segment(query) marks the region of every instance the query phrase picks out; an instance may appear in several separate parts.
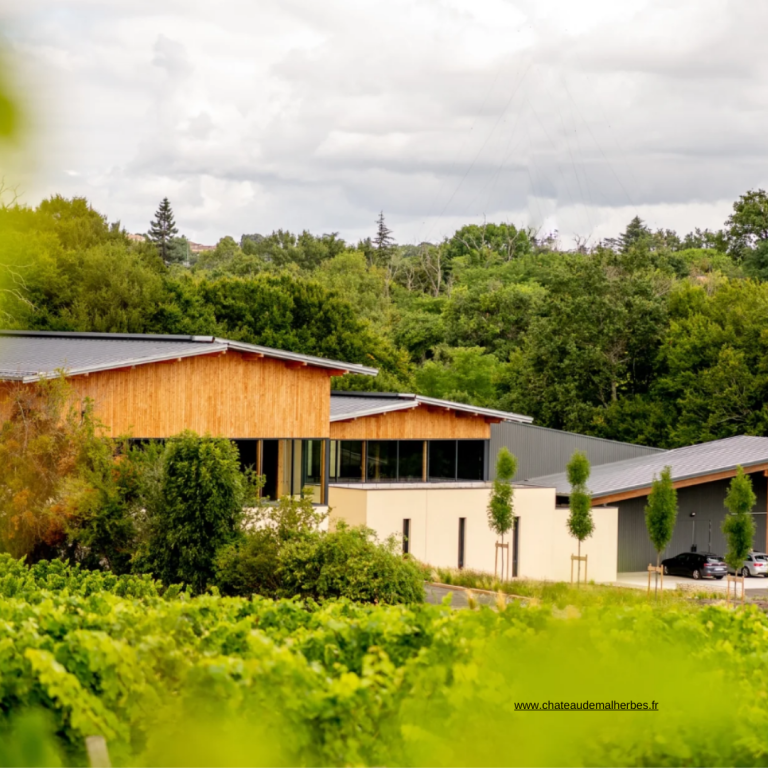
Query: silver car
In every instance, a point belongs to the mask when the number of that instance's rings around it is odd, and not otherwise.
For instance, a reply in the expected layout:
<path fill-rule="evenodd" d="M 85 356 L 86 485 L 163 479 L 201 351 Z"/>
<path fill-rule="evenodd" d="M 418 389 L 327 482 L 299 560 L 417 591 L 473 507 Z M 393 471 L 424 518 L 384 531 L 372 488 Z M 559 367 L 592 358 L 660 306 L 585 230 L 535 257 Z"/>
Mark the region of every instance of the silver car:
<path fill-rule="evenodd" d="M 747 557 L 739 575 L 748 576 L 760 576 L 764 577 L 768 576 L 768 554 L 759 552 L 752 552 Z M 728 568 L 730 573 L 735 573 L 732 569 Z"/>

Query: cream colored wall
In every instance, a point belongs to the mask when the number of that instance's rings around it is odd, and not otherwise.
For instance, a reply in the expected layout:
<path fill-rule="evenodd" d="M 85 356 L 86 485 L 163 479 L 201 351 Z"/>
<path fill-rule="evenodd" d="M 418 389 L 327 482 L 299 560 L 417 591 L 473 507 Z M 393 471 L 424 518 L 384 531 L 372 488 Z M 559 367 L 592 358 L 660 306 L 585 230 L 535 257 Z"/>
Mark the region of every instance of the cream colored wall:
<path fill-rule="evenodd" d="M 381 540 L 392 534 L 401 537 L 404 518 L 411 518 L 411 552 L 419 560 L 434 566 L 457 568 L 459 518 L 466 517 L 465 540 L 465 567 L 493 573 L 496 536 L 488 529 L 487 508 L 490 491 L 488 487 L 392 487 L 385 489 L 354 489 L 330 486 L 331 519 L 345 519 L 352 525 L 364 524 L 376 531 Z M 568 534 L 566 526 L 568 509 L 555 508 L 555 489 L 517 487 L 514 496 L 515 513 L 520 519 L 519 575 L 526 578 L 550 580 L 570 580 L 570 554 L 576 554 L 576 542 Z M 596 533 L 582 545 L 582 552 L 589 555 L 589 578 L 603 582 L 616 581 L 618 522 L 617 508 L 592 508 Z"/>
<path fill-rule="evenodd" d="M 618 535 L 618 507 L 593 507 L 591 511 L 595 526 L 593 535 L 582 543 L 581 554 L 588 555 L 588 578 L 597 582 L 612 582 L 617 580 Z M 566 531 L 566 535 L 552 538 L 552 559 L 553 577 L 559 580 L 570 580 L 570 556 L 578 553 L 578 542 L 567 534 L 566 521 L 569 514 L 568 508 L 556 508 L 553 520 L 554 528 Z"/>
<path fill-rule="evenodd" d="M 330 509 L 329 522 L 331 527 L 336 520 L 343 520 L 352 526 L 367 525 L 367 506 L 368 492 L 364 490 L 330 487 L 329 492 L 329 505 Z"/>

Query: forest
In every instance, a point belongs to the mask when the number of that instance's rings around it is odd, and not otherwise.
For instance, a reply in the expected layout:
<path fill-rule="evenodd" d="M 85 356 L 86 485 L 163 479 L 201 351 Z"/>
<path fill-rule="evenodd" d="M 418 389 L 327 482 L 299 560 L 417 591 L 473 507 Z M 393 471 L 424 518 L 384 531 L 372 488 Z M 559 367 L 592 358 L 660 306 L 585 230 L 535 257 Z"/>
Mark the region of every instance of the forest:
<path fill-rule="evenodd" d="M 187 240 L 177 232 L 170 204 L 159 209 L 146 242 L 130 240 L 119 221 L 93 209 L 86 199 L 55 196 L 32 208 L 13 201 L 0 207 L 0 248 L 3 265 L 0 294 L 3 327 L 14 329 L 214 335 L 379 367 L 378 378 L 347 376 L 333 379 L 334 388 L 407 391 L 528 414 L 538 425 L 661 447 L 673 447 L 739 434 L 768 435 L 768 365 L 763 350 L 768 344 L 768 195 L 761 189 L 742 194 L 720 231 L 699 230 L 686 234 L 652 229 L 636 216 L 620 236 L 591 245 L 562 246 L 556 234 L 545 235 L 507 223 L 469 224 L 439 243 L 398 244 L 381 213 L 368 239 L 348 244 L 335 233 L 286 232 L 222 237 L 214 249 L 191 255 Z"/>

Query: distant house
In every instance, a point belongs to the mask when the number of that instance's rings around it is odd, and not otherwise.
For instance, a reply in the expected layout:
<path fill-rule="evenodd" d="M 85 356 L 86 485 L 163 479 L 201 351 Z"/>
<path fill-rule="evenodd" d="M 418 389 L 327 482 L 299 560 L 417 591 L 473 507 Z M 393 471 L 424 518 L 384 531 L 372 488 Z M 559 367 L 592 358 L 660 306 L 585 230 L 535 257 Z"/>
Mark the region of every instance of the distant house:
<path fill-rule="evenodd" d="M 134 242 L 145 242 L 148 238 L 142 234 L 134 234 L 128 233 L 126 236 L 128 239 Z"/>
<path fill-rule="evenodd" d="M 215 246 L 211 245 L 205 245 L 193 242 L 189 242 L 188 245 L 191 253 L 200 253 L 215 250 Z"/>

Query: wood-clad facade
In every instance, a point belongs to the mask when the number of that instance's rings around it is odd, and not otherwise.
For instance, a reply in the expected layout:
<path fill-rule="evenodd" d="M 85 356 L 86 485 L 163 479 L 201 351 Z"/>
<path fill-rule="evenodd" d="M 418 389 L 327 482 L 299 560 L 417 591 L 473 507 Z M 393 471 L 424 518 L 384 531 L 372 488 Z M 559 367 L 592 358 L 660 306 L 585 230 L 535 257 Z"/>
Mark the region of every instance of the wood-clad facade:
<path fill-rule="evenodd" d="M 440 407 L 418 405 L 417 407 L 345 421 L 336 421 L 330 425 L 330 437 L 335 440 L 391 440 L 490 439 L 490 423 L 484 416 L 450 410 Z"/>
<path fill-rule="evenodd" d="M 187 429 L 200 433 L 233 438 L 323 438 L 329 436 L 330 378 L 328 370 L 309 366 L 299 366 L 279 360 L 230 352 L 182 358 L 173 362 L 147 364 L 71 377 L 69 381 L 78 397 L 92 399 L 96 416 L 108 427 L 112 436 L 127 434 L 137 438 L 166 438 Z"/>

